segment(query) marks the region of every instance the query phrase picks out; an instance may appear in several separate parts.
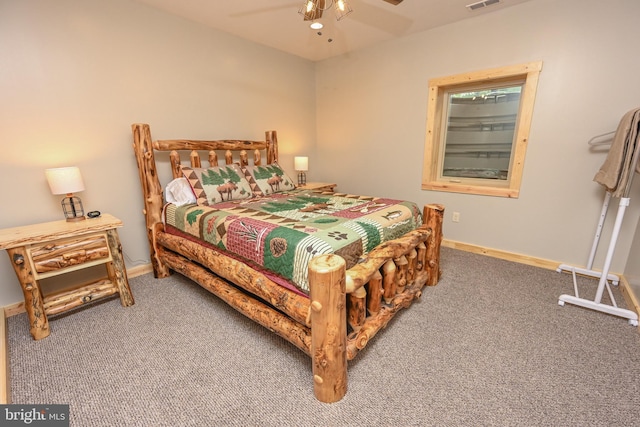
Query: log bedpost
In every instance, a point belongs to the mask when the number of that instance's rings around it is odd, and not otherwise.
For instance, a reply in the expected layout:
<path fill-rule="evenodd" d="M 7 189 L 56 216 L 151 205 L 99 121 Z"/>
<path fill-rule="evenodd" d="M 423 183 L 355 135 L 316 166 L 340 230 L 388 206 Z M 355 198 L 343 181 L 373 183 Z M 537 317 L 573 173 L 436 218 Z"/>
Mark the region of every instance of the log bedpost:
<path fill-rule="evenodd" d="M 156 250 L 155 233 L 155 227 L 162 227 L 162 220 L 161 215 L 163 204 L 163 197 L 162 190 L 157 173 L 151 136 L 150 132 L 150 128 L 148 124 L 133 124 L 132 129 L 134 142 L 133 146 L 136 157 L 144 199 L 144 208 L 143 212 L 145 217 L 150 250 L 150 259 L 153 268 L 155 278 L 170 276 L 169 268 L 160 260 Z"/>
<path fill-rule="evenodd" d="M 277 133 L 274 129 L 273 131 L 265 131 L 265 137 L 267 144 L 267 164 L 271 164 L 278 161 L 278 154 Z"/>
<path fill-rule="evenodd" d="M 441 274 L 439 261 L 440 259 L 440 247 L 443 236 L 442 232 L 443 218 L 445 209 L 443 205 L 437 204 L 429 204 L 424 206 L 423 217 L 424 224 L 432 233 L 427 243 L 426 254 L 426 261 L 425 270 L 429 273 L 427 283 L 428 287 L 437 285 Z"/>
<path fill-rule="evenodd" d="M 331 254 L 314 257 L 309 264 L 309 272 L 311 315 L 311 352 L 314 381 L 314 393 L 317 399 L 326 403 L 336 402 L 343 398 L 347 390 L 347 363 L 346 340 L 347 335 L 346 296 L 346 264 L 343 258 Z"/>

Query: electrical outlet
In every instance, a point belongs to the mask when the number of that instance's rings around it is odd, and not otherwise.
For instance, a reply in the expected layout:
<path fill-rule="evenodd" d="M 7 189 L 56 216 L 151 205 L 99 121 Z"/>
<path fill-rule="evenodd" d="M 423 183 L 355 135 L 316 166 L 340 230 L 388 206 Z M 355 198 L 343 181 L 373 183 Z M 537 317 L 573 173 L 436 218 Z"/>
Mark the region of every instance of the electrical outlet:
<path fill-rule="evenodd" d="M 459 222 L 460 220 L 460 213 L 458 212 L 453 212 L 452 217 L 452 221 L 455 222 Z"/>

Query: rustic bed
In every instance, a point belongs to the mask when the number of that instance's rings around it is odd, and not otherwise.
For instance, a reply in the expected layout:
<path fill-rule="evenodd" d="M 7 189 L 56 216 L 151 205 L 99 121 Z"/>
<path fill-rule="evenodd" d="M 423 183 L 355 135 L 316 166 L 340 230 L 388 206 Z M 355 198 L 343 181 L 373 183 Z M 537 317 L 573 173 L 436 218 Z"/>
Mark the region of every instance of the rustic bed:
<path fill-rule="evenodd" d="M 308 296 L 292 288 L 284 287 L 267 272 L 252 263 L 178 233 L 170 233 L 165 218 L 166 203 L 157 168 L 163 161 L 170 168 L 173 179 L 183 177 L 183 169 L 202 168 L 201 153 L 207 155 L 210 167 L 218 165 L 218 153 L 222 154 L 227 165 L 237 163 L 247 167 L 251 162 L 254 167 L 277 164 L 278 150 L 276 131 L 267 131 L 265 141 L 224 140 L 210 141 L 186 140 L 152 140 L 148 124 L 132 124 L 134 145 L 144 200 L 144 209 L 150 249 L 150 256 L 155 278 L 166 277 L 174 270 L 193 280 L 251 319 L 283 337 L 311 357 L 315 397 L 322 402 L 336 402 L 347 392 L 347 361 L 353 359 L 380 330 L 385 327 L 398 311 L 409 306 L 419 297 L 425 285 L 436 285 L 440 277 L 439 261 L 444 207 L 436 204 L 425 205 L 421 213 L 422 221 L 415 229 L 375 247 L 348 269 L 344 258 L 335 254 L 324 254 L 312 257 L 308 263 Z M 180 151 L 187 153 L 188 164 L 183 166 Z M 163 159 L 155 152 L 169 154 Z"/>

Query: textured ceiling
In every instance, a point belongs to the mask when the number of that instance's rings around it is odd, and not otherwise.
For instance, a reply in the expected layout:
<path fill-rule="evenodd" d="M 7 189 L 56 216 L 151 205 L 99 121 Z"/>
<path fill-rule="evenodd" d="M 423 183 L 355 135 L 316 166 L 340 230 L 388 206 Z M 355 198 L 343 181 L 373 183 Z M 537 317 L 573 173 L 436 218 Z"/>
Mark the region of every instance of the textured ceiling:
<path fill-rule="evenodd" d="M 425 30 L 498 10 L 531 0 L 502 0 L 497 4 L 472 11 L 465 7 L 476 0 L 405 0 L 397 7 L 382 0 L 348 0 L 353 12 L 339 22 L 335 20 L 333 10 L 326 11 L 321 21 L 325 27 L 319 32 L 311 29 L 298 13 L 303 0 L 134 0 L 228 33 L 314 61 L 320 60 Z"/>

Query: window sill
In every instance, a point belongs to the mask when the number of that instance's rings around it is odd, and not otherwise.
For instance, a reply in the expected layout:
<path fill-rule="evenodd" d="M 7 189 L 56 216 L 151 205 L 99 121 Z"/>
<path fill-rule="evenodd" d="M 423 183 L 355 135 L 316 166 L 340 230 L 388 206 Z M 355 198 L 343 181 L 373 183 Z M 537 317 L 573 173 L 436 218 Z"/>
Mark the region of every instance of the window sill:
<path fill-rule="evenodd" d="M 422 184 L 422 189 L 425 190 L 451 192 L 471 194 L 491 196 L 510 198 L 519 198 L 519 190 L 517 189 L 501 187 L 493 187 L 485 185 L 477 185 L 461 183 L 449 183 L 440 182 L 436 183 Z"/>

